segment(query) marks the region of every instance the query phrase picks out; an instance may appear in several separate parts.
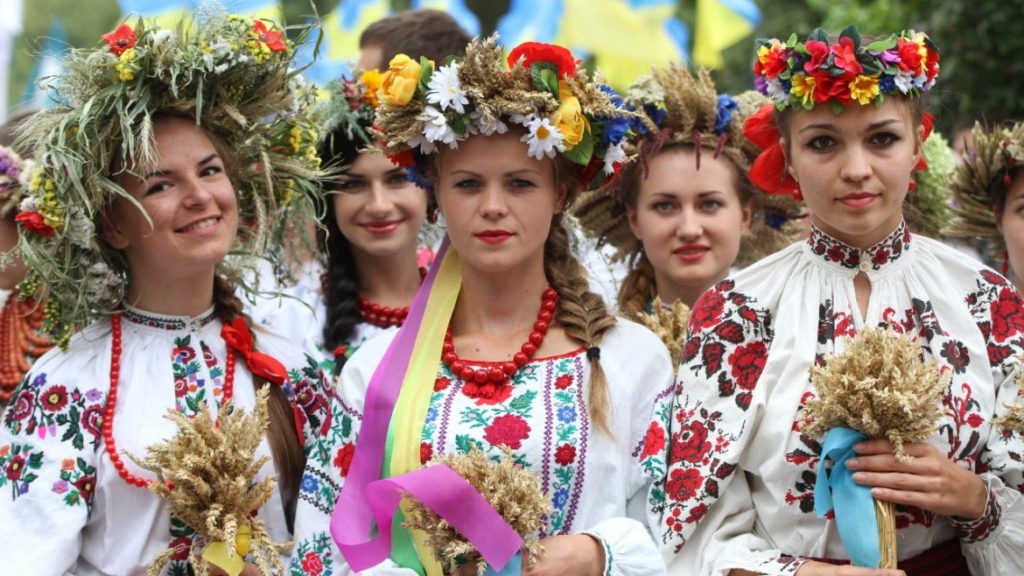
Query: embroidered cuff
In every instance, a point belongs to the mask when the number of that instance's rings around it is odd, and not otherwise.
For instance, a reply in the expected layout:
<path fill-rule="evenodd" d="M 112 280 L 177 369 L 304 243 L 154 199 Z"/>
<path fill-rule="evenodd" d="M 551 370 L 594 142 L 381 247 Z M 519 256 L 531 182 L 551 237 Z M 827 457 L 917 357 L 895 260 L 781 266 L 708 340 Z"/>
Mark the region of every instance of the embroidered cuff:
<path fill-rule="evenodd" d="M 614 556 L 613 557 L 613 552 L 606 539 L 594 532 L 584 531 L 580 533 L 589 536 L 595 539 L 601 546 L 604 552 L 604 565 L 603 576 L 611 576 Z"/>
<path fill-rule="evenodd" d="M 786 554 L 782 554 L 774 560 L 764 563 L 763 568 L 771 570 L 771 574 L 777 574 L 788 575 L 795 574 L 800 567 L 804 564 L 805 559 L 791 556 Z"/>
<path fill-rule="evenodd" d="M 987 499 L 985 511 L 978 519 L 971 520 L 955 517 L 949 517 L 952 525 L 961 541 L 965 543 L 972 543 L 984 540 L 999 526 L 1001 514 L 1001 507 L 996 498 L 995 492 L 992 488 L 991 483 L 986 482 Z"/>

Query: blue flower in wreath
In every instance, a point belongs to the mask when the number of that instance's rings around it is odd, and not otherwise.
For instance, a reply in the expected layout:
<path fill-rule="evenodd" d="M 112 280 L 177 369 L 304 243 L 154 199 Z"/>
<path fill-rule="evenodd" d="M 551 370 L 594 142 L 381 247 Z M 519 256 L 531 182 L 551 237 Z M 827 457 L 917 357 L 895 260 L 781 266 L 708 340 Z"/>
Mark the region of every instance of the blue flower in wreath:
<path fill-rule="evenodd" d="M 309 474 L 304 474 L 300 487 L 303 492 L 308 493 L 314 493 L 318 490 L 319 484 L 316 478 Z"/>
<path fill-rule="evenodd" d="M 570 423 L 576 421 L 576 411 L 574 407 L 570 405 L 561 406 L 558 410 L 557 416 L 560 421 L 566 423 Z"/>
<path fill-rule="evenodd" d="M 619 117 L 609 118 L 601 117 L 602 135 L 601 133 L 603 143 L 608 144 L 615 145 L 622 141 L 634 123 L 633 119 L 626 117 Z M 603 92 L 608 95 L 611 102 L 616 108 L 628 111 L 633 111 L 634 109 L 625 103 L 619 94 L 612 87 L 605 85 L 599 85 L 599 89 Z"/>
<path fill-rule="evenodd" d="M 557 509 L 561 509 L 565 507 L 567 503 L 569 495 L 568 487 L 562 487 L 557 490 L 553 493 L 552 501 L 553 507 Z"/>
<path fill-rule="evenodd" d="M 732 120 L 733 113 L 738 110 L 738 103 L 727 94 L 720 94 L 717 98 L 717 114 L 716 123 L 713 130 L 715 134 L 720 135 L 727 129 Z"/>

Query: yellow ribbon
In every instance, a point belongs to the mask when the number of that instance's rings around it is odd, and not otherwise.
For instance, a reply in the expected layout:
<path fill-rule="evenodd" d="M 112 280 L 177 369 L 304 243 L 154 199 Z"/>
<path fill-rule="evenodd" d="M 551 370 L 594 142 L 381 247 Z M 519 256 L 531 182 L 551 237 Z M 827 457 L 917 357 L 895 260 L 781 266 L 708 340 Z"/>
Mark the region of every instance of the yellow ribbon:
<path fill-rule="evenodd" d="M 208 544 L 202 555 L 203 559 L 225 571 L 230 576 L 238 576 L 246 566 L 242 557 L 250 551 L 250 526 L 248 522 L 238 528 L 235 540 L 235 553 L 230 555 L 226 543 L 218 541 Z"/>

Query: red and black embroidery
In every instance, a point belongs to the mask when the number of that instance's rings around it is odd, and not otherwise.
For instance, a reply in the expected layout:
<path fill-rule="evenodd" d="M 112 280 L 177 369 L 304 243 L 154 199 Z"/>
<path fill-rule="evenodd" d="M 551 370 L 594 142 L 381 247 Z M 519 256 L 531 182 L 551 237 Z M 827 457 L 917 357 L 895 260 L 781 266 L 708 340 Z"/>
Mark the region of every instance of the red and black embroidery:
<path fill-rule="evenodd" d="M 898 260 L 906 251 L 911 241 L 911 233 L 906 224 L 901 222 L 899 226 L 883 240 L 866 250 L 857 249 L 829 236 L 813 225 L 807 242 L 812 253 L 829 262 L 833 262 L 844 268 L 853 269 L 861 267 L 862 262 L 870 262 L 870 268 L 877 271 L 886 265 Z"/>
<path fill-rule="evenodd" d="M 950 518 L 952 524 L 962 542 L 971 543 L 984 540 L 995 531 L 999 524 L 1001 516 L 1001 507 L 996 498 L 993 490 L 988 490 L 985 512 L 976 520 L 966 520 L 955 517 Z"/>
<path fill-rule="evenodd" d="M 968 294 L 965 300 L 986 342 L 989 361 L 993 368 L 1000 368 L 1004 376 L 1008 374 L 1011 368 L 1010 358 L 1024 346 L 1024 304 L 1019 293 L 1010 286 L 1004 278 L 986 269 L 977 281 L 977 290 Z"/>

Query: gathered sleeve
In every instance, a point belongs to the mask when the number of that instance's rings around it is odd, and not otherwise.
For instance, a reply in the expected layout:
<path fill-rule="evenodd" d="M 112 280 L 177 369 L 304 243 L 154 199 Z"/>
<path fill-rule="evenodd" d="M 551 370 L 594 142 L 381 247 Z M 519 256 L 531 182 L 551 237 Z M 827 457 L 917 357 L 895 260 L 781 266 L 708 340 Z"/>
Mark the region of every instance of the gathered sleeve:
<path fill-rule="evenodd" d="M 986 483 L 988 496 L 985 512 L 977 519 L 951 519 L 973 574 L 1024 573 L 1024 504 L 1021 493 L 1024 487 L 1024 431 L 1004 431 L 996 423 L 991 429 L 978 458 L 975 470 Z M 999 275 L 985 271 L 978 282 L 979 290 L 971 295 L 968 301 L 986 343 L 995 393 L 995 418 L 1007 413 L 1007 406 L 1021 402 L 1018 380 L 1021 368 L 1021 355 L 1024 351 L 1024 301 L 1019 293 Z"/>
<path fill-rule="evenodd" d="M 59 350 L 53 350 L 38 361 L 17 389 L 5 413 L 0 431 L 0 557 L 4 557 L 5 571 L 15 574 L 67 574 L 75 572 L 83 541 L 82 533 L 90 517 L 96 485 L 97 450 L 101 438 L 102 418 L 106 387 L 101 391 L 79 383 L 83 371 L 79 358 L 68 356 Z"/>

